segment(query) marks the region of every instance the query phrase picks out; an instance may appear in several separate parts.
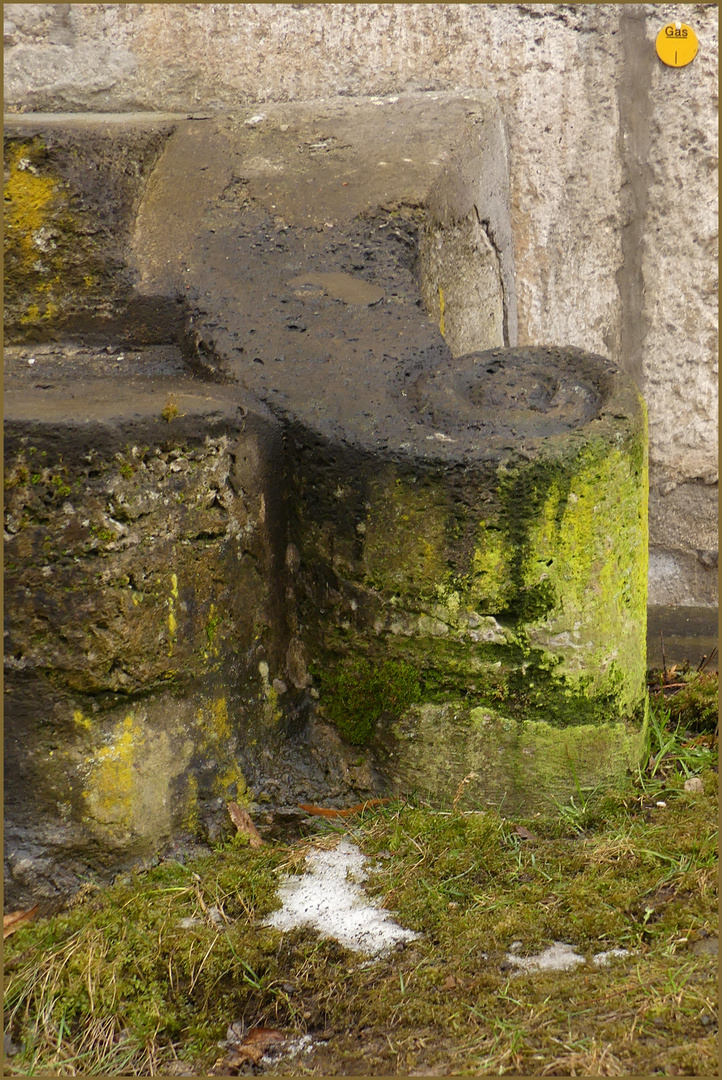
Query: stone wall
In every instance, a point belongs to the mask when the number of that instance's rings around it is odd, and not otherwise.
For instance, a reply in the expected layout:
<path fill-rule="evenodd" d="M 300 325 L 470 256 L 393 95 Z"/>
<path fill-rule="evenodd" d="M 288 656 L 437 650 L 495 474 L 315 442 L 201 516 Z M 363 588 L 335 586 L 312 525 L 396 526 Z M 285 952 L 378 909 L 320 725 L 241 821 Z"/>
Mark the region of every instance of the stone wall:
<path fill-rule="evenodd" d="M 648 402 L 650 434 L 650 602 L 716 604 L 716 486 L 717 481 L 716 202 L 717 6 L 713 4 L 478 4 L 462 5 L 330 4 L 80 4 L 5 4 L 5 106 L 8 111 L 190 111 L 199 115 L 238 109 L 266 101 L 469 88 L 484 88 L 499 100 L 510 146 L 511 206 L 517 278 L 519 344 L 569 344 L 611 355 L 635 374 Z M 693 26 L 701 42 L 697 58 L 683 70 L 664 67 L 654 53 L 654 39 L 662 24 L 678 18 Z"/>

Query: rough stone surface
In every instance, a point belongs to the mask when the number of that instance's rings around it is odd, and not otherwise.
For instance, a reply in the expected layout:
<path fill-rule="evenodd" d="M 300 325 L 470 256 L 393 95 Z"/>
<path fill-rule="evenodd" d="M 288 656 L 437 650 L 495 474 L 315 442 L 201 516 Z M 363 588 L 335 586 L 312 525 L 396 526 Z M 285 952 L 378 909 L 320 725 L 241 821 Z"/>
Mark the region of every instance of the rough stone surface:
<path fill-rule="evenodd" d="M 178 347 L 113 348 L 111 353 L 79 345 L 37 345 L 5 349 L 5 902 L 12 908 L 71 892 L 84 877 L 107 880 L 123 868 L 154 857 L 181 838 L 215 839 L 226 822 L 226 800 L 249 801 L 251 792 L 280 805 L 372 791 L 375 779 L 323 726 L 309 723 L 310 703 L 301 653 L 284 620 L 286 534 L 279 535 L 277 483 L 280 432 L 270 417 L 249 410 L 242 395 L 190 379 Z"/>
<path fill-rule="evenodd" d="M 187 380 L 173 378 L 176 399 L 157 377 L 156 356 L 133 356 L 137 374 L 123 381 L 101 357 L 88 354 L 66 358 L 34 352 L 32 368 L 24 357 L 12 357 L 6 392 L 5 498 L 6 824 L 11 894 L 18 889 L 53 896 L 78 872 L 103 872 L 158 851 L 180 829 L 211 828 L 225 797 L 243 797 L 246 786 L 237 753 L 250 713 L 237 688 L 245 686 L 245 696 L 263 694 L 252 649 L 267 638 L 273 610 L 265 564 L 262 472 L 245 493 L 233 487 L 234 460 L 248 438 L 238 406 L 199 395 Z M 26 408 L 37 394 L 46 399 Z"/>
<path fill-rule="evenodd" d="M 486 90 L 498 100 L 508 136 L 513 240 L 521 344 L 571 344 L 619 359 L 636 375 L 649 405 L 650 459 L 686 483 L 713 481 L 717 470 L 716 215 L 717 4 L 240 5 L 6 4 L 5 102 L 10 111 L 137 110 L 214 112 L 250 105 L 249 117 L 264 113 L 266 102 L 470 88 Z M 690 549 L 670 578 L 661 571 L 650 579 L 651 598 L 659 603 L 673 588 L 703 604 L 716 603 L 716 575 L 694 560 L 699 538 L 690 536 Z M 680 19 L 692 24 L 701 42 L 697 58 L 683 70 L 665 67 L 654 54 L 654 37 L 665 22 Z"/>

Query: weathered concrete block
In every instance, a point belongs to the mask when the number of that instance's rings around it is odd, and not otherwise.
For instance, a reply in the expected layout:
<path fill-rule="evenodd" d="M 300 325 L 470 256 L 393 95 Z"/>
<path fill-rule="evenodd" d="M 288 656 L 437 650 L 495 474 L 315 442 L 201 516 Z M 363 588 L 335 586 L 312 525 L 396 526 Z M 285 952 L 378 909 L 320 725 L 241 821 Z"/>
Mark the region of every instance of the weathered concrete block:
<path fill-rule="evenodd" d="M 542 806 L 548 798 L 573 789 L 575 771 L 596 784 L 634 763 L 641 750 L 646 697 L 645 664 L 647 546 L 646 418 L 641 398 L 612 362 L 573 349 L 490 350 L 405 376 L 400 407 L 410 423 L 404 441 L 373 454 L 358 445 L 322 444 L 295 431 L 291 535 L 300 554 L 297 601 L 323 709 L 351 742 L 373 747 L 388 782 L 448 799 L 465 773 L 476 771 L 479 797 L 494 799 L 503 790 L 506 805 Z M 553 731 L 570 756 L 546 762 Z M 444 727 L 453 713 L 453 735 Z M 539 769 L 525 767 L 533 754 Z"/>
<path fill-rule="evenodd" d="M 342 103 L 355 95 L 403 96 L 424 88 L 427 100 L 460 88 L 491 94 L 498 103 L 507 136 L 520 343 L 564 342 L 610 356 L 634 373 L 649 408 L 651 462 L 686 482 L 714 483 L 718 467 L 717 170 L 718 9 L 716 5 L 540 4 L 305 4 L 74 4 L 8 4 L 5 31 L 5 101 L 8 111 L 174 110 L 206 115 L 247 106 L 249 117 L 267 112 L 268 102 L 336 99 Z M 680 557 L 656 535 L 654 521 L 651 536 L 661 555 L 650 583 L 650 599 L 661 604 L 670 595 L 713 606 L 717 604 L 717 576 L 691 555 Z M 690 66 L 674 70 L 658 60 L 654 43 L 662 24 L 687 19 L 700 40 L 699 52 Z M 479 339 L 453 344 L 455 354 L 490 344 Z M 692 550 L 707 547 L 684 518 Z M 437 286 L 425 300 L 439 320 Z M 716 511 L 704 519 L 703 530 L 716 529 Z M 446 320 L 453 337 L 455 320 L 453 299 Z"/>
<path fill-rule="evenodd" d="M 5 768 L 6 832 L 11 890 L 28 886 L 35 895 L 53 895 L 79 872 L 105 873 L 161 851 L 174 837 L 217 830 L 227 799 L 246 797 L 241 747 L 276 730 L 280 714 L 261 666 L 282 657 L 283 635 L 277 624 L 272 546 L 273 510 L 264 475 L 275 459 L 273 425 L 239 411 L 238 405 L 196 393 L 174 379 L 175 398 L 157 380 L 140 386 L 115 380 L 107 358 L 87 354 L 84 373 L 76 356 L 72 386 L 82 405 L 56 389 L 48 417 L 22 417 L 28 394 L 12 394 L 6 423 L 5 472 Z"/>

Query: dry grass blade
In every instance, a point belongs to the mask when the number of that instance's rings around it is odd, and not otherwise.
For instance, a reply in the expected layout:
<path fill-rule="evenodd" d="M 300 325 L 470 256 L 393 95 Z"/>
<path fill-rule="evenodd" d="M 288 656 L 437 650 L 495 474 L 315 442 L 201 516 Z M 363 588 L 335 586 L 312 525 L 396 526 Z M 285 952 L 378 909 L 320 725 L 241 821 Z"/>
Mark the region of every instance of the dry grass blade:
<path fill-rule="evenodd" d="M 478 779 L 478 774 L 474 772 L 470 772 L 460 782 L 455 793 L 452 804 L 453 812 L 457 812 L 457 805 L 460 800 L 466 785 L 473 779 Z"/>
<path fill-rule="evenodd" d="M 622 861 L 639 860 L 639 855 L 637 847 L 634 842 L 629 836 L 623 835 L 599 840 L 595 838 L 585 840 L 583 846 L 590 865 L 616 864 Z"/>
<path fill-rule="evenodd" d="M 620 1062 L 611 1051 L 610 1047 L 606 1046 L 600 1051 L 595 1047 L 592 1051 L 585 1053 L 573 1052 L 559 1057 L 550 1062 L 541 1072 L 541 1076 L 617 1076 L 624 1075 L 626 1071 Z"/>
<path fill-rule="evenodd" d="M 249 840 L 249 846 L 252 848 L 258 848 L 263 846 L 263 841 L 250 816 L 246 810 L 238 806 L 237 802 L 230 802 L 227 807 L 230 817 L 239 833 L 247 836 Z"/>
<path fill-rule="evenodd" d="M 4 915 L 4 929 L 3 936 L 5 940 L 23 925 L 31 920 L 38 910 L 39 905 L 37 904 L 30 909 L 17 911 Z"/>

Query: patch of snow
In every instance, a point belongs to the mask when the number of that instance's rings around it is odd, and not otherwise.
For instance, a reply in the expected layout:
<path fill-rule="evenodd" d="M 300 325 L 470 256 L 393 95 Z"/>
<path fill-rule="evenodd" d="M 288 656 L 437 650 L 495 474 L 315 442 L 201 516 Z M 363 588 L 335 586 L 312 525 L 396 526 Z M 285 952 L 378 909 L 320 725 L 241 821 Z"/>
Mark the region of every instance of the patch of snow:
<path fill-rule="evenodd" d="M 506 957 L 507 961 L 527 972 L 544 971 L 561 971 L 573 969 L 577 965 L 585 963 L 584 957 L 578 954 L 572 945 L 561 942 L 554 942 L 551 946 L 535 956 L 519 957 L 510 952 Z"/>
<path fill-rule="evenodd" d="M 367 876 L 366 859 L 356 846 L 342 840 L 334 849 L 312 851 L 306 858 L 307 871 L 303 876 L 287 876 L 278 891 L 284 906 L 270 916 L 265 924 L 281 930 L 289 930 L 299 926 L 311 926 L 325 936 L 332 937 L 348 948 L 369 955 L 377 956 L 387 951 L 398 942 L 416 939 L 420 935 L 397 925 L 390 915 L 367 898 L 360 885 Z"/>
<path fill-rule="evenodd" d="M 617 948 L 597 953 L 593 957 L 593 963 L 598 966 L 607 966 L 612 959 L 627 957 L 629 954 L 629 950 L 622 948 Z"/>
<path fill-rule="evenodd" d="M 522 957 L 515 955 L 522 946 L 522 942 L 516 941 L 509 946 L 509 951 L 506 955 L 506 960 L 526 972 L 547 971 L 560 971 L 569 970 L 585 962 L 585 958 L 579 954 L 573 946 L 563 942 L 556 942 L 540 953 L 534 956 Z M 630 955 L 629 950 L 620 947 L 594 954 L 592 961 L 595 966 L 605 966 L 615 959 L 622 958 Z M 515 975 L 523 973 L 519 970 Z"/>
<path fill-rule="evenodd" d="M 290 1058 L 296 1057 L 300 1053 L 310 1053 L 314 1050 L 313 1038 L 310 1034 L 306 1034 L 289 1041 L 279 1056 Z M 268 1056 L 264 1054 L 263 1062 L 267 1060 Z"/>

